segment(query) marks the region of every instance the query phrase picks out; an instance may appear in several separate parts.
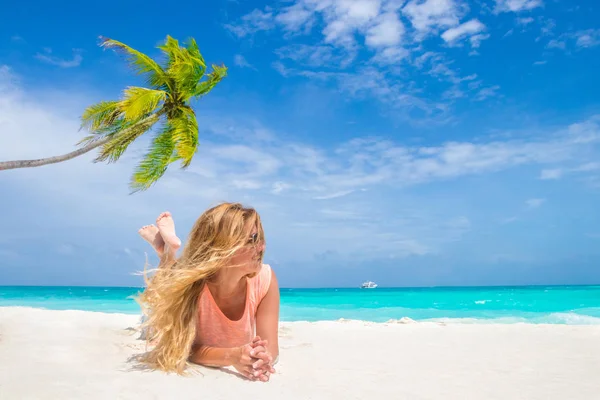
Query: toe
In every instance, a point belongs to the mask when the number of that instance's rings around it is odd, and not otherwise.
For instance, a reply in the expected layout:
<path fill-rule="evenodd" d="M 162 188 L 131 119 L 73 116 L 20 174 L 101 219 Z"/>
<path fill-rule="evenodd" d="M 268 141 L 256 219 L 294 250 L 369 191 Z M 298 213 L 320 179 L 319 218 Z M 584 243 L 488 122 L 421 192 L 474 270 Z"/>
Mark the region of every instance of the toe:
<path fill-rule="evenodd" d="M 171 216 L 170 212 L 166 211 L 166 212 L 161 213 L 157 219 L 158 220 L 159 220 L 163 218 Z"/>

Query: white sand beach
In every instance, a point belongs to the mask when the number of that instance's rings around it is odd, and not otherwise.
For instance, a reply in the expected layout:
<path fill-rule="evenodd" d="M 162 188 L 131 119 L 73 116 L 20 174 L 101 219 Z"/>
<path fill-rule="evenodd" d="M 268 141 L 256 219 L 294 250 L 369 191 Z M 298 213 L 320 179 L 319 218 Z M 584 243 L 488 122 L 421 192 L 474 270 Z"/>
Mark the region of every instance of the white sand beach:
<path fill-rule="evenodd" d="M 219 399 L 249 398 L 258 399 L 418 399 L 584 399 L 600 399 L 600 326 L 448 324 L 426 323 L 393 323 L 379 324 L 354 321 L 281 323 L 281 354 L 276 373 L 268 383 L 249 382 L 221 370 L 198 367 L 200 374 L 188 377 L 139 370 L 127 359 L 145 348 L 136 331 L 139 316 L 76 311 L 54 311 L 17 307 L 0 307 L 0 399 L 169 399 L 186 398 Z"/>

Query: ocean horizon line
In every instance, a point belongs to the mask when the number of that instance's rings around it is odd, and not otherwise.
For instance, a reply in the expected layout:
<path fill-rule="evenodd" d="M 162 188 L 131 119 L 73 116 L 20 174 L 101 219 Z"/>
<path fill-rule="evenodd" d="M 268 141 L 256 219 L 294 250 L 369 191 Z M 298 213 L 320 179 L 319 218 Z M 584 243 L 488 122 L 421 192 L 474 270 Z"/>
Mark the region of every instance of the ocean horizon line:
<path fill-rule="evenodd" d="M 334 290 L 359 289 L 371 291 L 383 289 L 401 289 L 405 290 L 416 289 L 467 289 L 471 288 L 475 289 L 496 288 L 537 288 L 560 287 L 593 287 L 600 286 L 600 283 L 568 283 L 564 284 L 509 284 L 465 285 L 444 285 L 422 286 L 386 286 L 378 284 L 377 288 L 372 289 L 362 288 L 359 285 L 355 286 L 318 286 L 290 287 L 280 287 L 280 290 Z M 0 288 L 107 288 L 130 289 L 144 289 L 146 286 L 94 285 L 29 285 L 0 285 Z"/>

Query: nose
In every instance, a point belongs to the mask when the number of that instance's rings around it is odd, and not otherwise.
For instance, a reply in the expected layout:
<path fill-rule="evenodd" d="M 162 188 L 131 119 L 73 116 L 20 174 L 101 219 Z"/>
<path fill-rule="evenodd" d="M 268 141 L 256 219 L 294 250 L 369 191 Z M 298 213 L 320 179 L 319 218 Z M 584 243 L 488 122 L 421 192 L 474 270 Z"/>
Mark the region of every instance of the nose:
<path fill-rule="evenodd" d="M 265 241 L 263 240 L 257 244 L 256 249 L 259 252 L 264 252 L 266 247 Z"/>

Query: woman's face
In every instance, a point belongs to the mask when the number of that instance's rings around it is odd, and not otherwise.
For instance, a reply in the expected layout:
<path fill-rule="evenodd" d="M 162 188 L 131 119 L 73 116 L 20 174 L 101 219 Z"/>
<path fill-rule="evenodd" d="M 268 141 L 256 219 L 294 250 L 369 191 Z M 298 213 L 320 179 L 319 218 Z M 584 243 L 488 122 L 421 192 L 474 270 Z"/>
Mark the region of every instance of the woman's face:
<path fill-rule="evenodd" d="M 247 231 L 247 241 L 246 245 L 237 251 L 232 258 L 231 265 L 237 268 L 243 268 L 245 273 L 250 274 L 258 272 L 262 265 L 262 256 L 265 250 L 265 245 L 264 241 L 258 238 L 258 230 L 255 224 L 249 224 Z"/>

